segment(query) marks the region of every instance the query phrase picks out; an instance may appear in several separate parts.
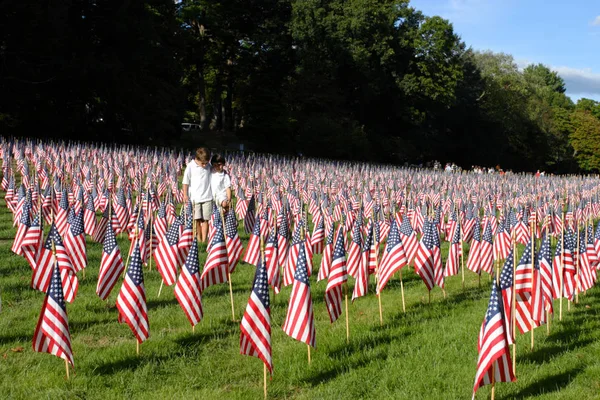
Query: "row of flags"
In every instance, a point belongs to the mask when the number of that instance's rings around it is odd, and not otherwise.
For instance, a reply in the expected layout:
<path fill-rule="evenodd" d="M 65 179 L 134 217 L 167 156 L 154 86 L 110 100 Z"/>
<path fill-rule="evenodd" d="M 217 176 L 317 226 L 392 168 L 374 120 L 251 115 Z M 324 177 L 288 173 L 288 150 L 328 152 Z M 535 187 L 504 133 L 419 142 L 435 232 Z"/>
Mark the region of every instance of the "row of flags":
<path fill-rule="evenodd" d="M 193 327 L 203 318 L 201 295 L 208 286 L 228 282 L 240 260 L 258 267 L 249 301 L 241 326 L 241 353 L 259 357 L 272 373 L 269 286 L 278 294 L 282 286 L 293 286 L 283 330 L 291 337 L 315 347 L 314 315 L 310 287 L 313 254 L 323 254 L 316 281 L 326 280 L 325 302 L 332 324 L 342 315 L 343 292 L 350 275 L 354 280 L 352 301 L 368 294 L 369 275 L 376 275 L 376 292 L 379 296 L 394 273 L 411 264 L 428 289 L 443 288 L 445 279 L 458 274 L 465 258 L 468 271 L 494 274 L 494 263 L 504 262 L 496 293 L 503 304 L 516 297 L 516 327 L 523 333 L 544 322 L 554 298 L 569 297 L 594 285 L 600 250 L 600 230 L 588 222 L 600 215 L 597 180 L 590 177 L 485 177 L 400 169 L 395 167 L 263 156 L 228 156 L 229 171 L 236 200 L 235 208 L 222 214 L 216 207 L 211 218 L 205 266 L 200 271 L 197 243 L 192 231 L 191 204 L 180 204 L 183 197 L 177 179 L 190 155 L 166 150 L 2 140 L 0 144 L 6 205 L 13 212 L 17 233 L 11 250 L 26 258 L 32 269 L 32 287 L 49 295 L 52 285 L 60 284 L 64 302 L 73 302 L 77 294 L 77 273 L 87 268 L 86 239 L 104 243 L 96 294 L 106 300 L 126 269 L 115 236 L 124 233 L 131 242 L 128 267 L 118 297 L 119 320 L 127 323 L 140 343 L 150 337 L 141 266 L 154 261 L 165 285 L 174 287 L 175 297 Z M 515 241 L 526 245 L 526 250 L 513 272 L 510 266 Z M 238 220 L 250 237 L 245 250 L 238 233 Z M 441 241 L 450 242 L 446 263 L 442 264 Z M 509 343 L 514 340 L 505 312 L 502 316 Z M 557 239 L 556 255 L 550 260 L 550 237 Z M 533 242 L 541 239 L 540 253 L 534 255 Z M 50 224 L 48 236 L 43 240 L 43 222 Z M 36 348 L 56 349 L 56 345 L 49 342 Z M 468 259 L 463 244 L 469 244 Z"/>

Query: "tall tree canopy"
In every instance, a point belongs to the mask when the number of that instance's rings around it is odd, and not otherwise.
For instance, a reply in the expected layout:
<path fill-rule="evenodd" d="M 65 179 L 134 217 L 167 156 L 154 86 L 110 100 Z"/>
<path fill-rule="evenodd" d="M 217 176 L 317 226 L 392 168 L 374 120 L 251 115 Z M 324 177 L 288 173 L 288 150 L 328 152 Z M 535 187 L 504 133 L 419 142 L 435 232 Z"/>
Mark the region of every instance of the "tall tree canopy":
<path fill-rule="evenodd" d="M 52 5 L 30 0 L 5 0 L 0 5 L 0 128 L 5 134 L 172 145 L 178 145 L 183 120 L 201 125 L 200 141 L 215 132 L 226 132 L 252 144 L 253 150 L 383 162 L 418 163 L 435 159 L 463 164 L 497 165 L 517 169 L 544 169 L 560 172 L 599 169 L 592 156 L 595 121 L 600 118 L 600 104 L 590 99 L 580 99 L 576 105 L 565 95 L 566 83 L 557 73 L 541 63 L 519 69 L 510 54 L 472 51 L 454 30 L 452 22 L 437 16 L 426 16 L 405 0 L 183 0 L 113 1 L 75 0 Z"/>

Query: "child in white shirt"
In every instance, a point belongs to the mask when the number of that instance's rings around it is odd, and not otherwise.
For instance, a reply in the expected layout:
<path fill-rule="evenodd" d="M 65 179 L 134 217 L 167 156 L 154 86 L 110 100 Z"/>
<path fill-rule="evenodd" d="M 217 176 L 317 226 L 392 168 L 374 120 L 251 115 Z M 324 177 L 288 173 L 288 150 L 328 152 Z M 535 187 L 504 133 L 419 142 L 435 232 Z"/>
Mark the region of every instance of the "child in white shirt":
<path fill-rule="evenodd" d="M 212 167 L 211 180 L 211 190 L 215 204 L 225 212 L 228 211 L 231 204 L 231 180 L 229 174 L 224 169 L 225 163 L 225 158 L 221 155 L 217 154 L 212 157 L 211 163 Z"/>

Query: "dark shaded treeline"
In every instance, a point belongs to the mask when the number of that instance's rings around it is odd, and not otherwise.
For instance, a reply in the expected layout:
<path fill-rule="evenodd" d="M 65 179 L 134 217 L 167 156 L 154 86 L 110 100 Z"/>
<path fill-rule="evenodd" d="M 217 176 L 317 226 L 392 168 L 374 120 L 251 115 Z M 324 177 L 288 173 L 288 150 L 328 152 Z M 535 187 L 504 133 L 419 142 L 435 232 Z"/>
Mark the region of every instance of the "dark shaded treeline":
<path fill-rule="evenodd" d="M 203 0 L 175 3 L 171 0 L 123 1 L 72 0 L 47 3 L 30 0 L 4 0 L 0 5 L 0 128 L 4 134 L 161 145 L 178 145 L 182 120 L 201 124 L 205 135 L 212 131 L 234 132 L 240 139 L 252 142 L 255 150 L 385 162 L 453 161 L 467 167 L 472 164 L 493 165 L 522 170 L 543 169 L 556 172 L 597 171 L 600 167 L 600 105 L 584 98 L 575 105 L 566 95 L 563 79 L 543 65 L 533 65 L 519 71 L 511 55 L 472 51 L 453 30 L 452 23 L 441 18 L 425 16 L 406 1 L 370 0 Z"/>

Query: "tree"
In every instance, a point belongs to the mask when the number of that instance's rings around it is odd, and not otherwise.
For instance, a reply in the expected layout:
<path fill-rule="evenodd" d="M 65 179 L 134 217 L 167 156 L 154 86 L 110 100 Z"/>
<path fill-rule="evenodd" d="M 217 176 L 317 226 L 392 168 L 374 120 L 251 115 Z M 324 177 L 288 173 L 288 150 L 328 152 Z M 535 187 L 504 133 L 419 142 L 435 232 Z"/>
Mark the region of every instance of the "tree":
<path fill-rule="evenodd" d="M 572 114 L 572 122 L 574 129 L 570 136 L 572 146 L 575 151 L 574 156 L 580 168 L 587 172 L 595 172 L 600 171 L 600 121 L 588 111 L 578 110 Z"/>

